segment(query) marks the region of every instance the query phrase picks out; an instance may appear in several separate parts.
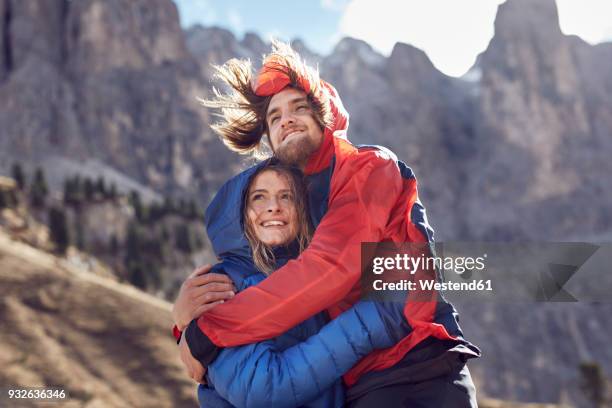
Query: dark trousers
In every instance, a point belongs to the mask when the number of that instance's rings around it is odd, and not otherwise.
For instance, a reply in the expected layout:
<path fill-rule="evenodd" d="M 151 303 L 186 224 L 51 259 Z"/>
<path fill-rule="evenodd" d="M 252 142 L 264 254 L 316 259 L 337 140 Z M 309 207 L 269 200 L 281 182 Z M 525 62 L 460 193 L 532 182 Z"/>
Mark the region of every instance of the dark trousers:
<path fill-rule="evenodd" d="M 351 408 L 405 407 L 410 408 L 477 408 L 476 391 L 467 365 L 463 364 L 445 375 L 420 382 L 391 385 L 373 390 L 355 400 L 351 401 L 347 406 Z"/>

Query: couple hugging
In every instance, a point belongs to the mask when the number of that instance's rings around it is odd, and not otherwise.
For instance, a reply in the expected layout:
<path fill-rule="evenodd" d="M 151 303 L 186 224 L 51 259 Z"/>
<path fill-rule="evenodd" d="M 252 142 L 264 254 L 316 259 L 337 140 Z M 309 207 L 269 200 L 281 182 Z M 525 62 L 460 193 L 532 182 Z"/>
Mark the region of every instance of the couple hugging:
<path fill-rule="evenodd" d="M 476 407 L 475 389 L 465 362 L 481 352 L 464 338 L 453 306 L 438 293 L 432 293 L 428 301 L 372 301 L 360 300 L 361 242 L 432 243 L 433 233 L 417 195 L 416 180 L 411 170 L 386 149 L 375 146 L 358 147 L 347 141 L 348 116 L 334 87 L 319 78 L 317 70 L 307 66 L 290 46 L 277 41 L 255 75 L 249 62 L 233 59 L 217 69 L 218 76 L 228 87 L 228 93 L 215 92 L 215 99 L 204 102 L 209 107 L 220 109 L 222 121 L 213 127 L 228 147 L 241 153 L 258 152 L 267 140 L 274 156 L 235 176 L 221 188 L 206 211 L 207 232 L 220 263 L 197 270 L 184 282 L 172 312 L 181 358 L 190 377 L 199 383 L 198 396 L 201 407 L 261 406 L 272 407 Z"/>

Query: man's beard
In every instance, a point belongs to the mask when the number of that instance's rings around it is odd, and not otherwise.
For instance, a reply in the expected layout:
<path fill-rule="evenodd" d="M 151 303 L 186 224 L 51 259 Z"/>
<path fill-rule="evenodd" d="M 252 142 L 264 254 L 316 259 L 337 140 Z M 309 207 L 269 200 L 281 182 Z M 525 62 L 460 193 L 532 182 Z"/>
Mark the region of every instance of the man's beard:
<path fill-rule="evenodd" d="M 281 145 L 281 147 L 274 152 L 275 157 L 277 157 L 281 163 L 288 165 L 299 166 L 297 167 L 305 166 L 309 158 L 318 148 L 310 138 L 305 135 L 294 140 L 290 140 L 286 145 Z"/>

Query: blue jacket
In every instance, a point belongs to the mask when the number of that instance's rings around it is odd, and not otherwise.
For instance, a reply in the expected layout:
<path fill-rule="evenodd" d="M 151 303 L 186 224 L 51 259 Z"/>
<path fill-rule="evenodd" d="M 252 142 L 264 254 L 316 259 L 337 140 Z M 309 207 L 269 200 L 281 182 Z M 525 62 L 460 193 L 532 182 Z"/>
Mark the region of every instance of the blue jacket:
<path fill-rule="evenodd" d="M 390 347 L 406 335 L 409 329 L 403 316 L 403 299 L 398 302 L 382 303 L 360 302 L 329 323 L 324 313 L 317 314 L 276 338 L 258 343 L 223 349 L 212 364 L 208 365 L 207 378 L 209 386 L 200 386 L 199 395 L 201 406 L 209 407 L 248 406 L 290 407 L 297 406 L 326 407 L 343 406 L 344 394 L 340 378 L 345 373 L 362 358 L 375 350 Z M 241 205 L 244 191 L 252 174 L 260 164 L 238 175 L 225 184 L 213 200 L 207 211 L 207 230 L 215 252 L 222 261 L 214 267 L 214 272 L 227 274 L 233 281 L 239 292 L 264 280 L 266 276 L 254 267 L 241 223 Z M 294 250 L 289 249 L 276 252 L 279 267 L 299 254 Z"/>

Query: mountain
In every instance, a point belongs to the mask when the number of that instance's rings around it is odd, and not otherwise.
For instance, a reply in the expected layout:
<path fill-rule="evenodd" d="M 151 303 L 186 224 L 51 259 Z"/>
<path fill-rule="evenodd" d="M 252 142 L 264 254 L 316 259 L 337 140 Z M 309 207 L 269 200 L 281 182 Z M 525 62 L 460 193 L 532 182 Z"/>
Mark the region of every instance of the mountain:
<path fill-rule="evenodd" d="M 343 39 L 321 65 L 322 75 L 337 87 L 351 116 L 350 138 L 355 142 L 384 144 L 391 148 L 414 169 L 420 181 L 421 194 L 439 239 L 483 239 L 487 240 L 546 239 L 560 240 L 609 231 L 612 227 L 609 211 L 612 196 L 603 188 L 605 175 L 612 170 L 609 157 L 612 152 L 612 141 L 609 137 L 612 127 L 612 43 L 590 46 L 575 36 L 566 36 L 560 31 L 555 0 L 510 0 L 500 6 L 495 21 L 495 35 L 468 75 L 460 79 L 447 77 L 438 71 L 422 51 L 406 44 L 397 43 L 388 59 L 379 55 L 361 40 Z"/>
<path fill-rule="evenodd" d="M 499 7 L 493 39 L 465 78 L 450 78 L 439 72 L 422 50 L 398 42 L 389 57 L 380 55 L 364 42 L 348 38 L 341 40 L 329 56 L 317 56 L 298 40 L 294 45 L 310 62 L 319 64 L 323 76 L 338 88 L 351 115 L 350 138 L 357 143 L 376 143 L 388 146 L 413 168 L 420 180 L 421 195 L 439 239 L 566 239 L 610 232 L 612 223 L 608 210 L 612 197 L 601 183 L 610 170 L 612 107 L 612 43 L 591 46 L 574 36 L 565 36 L 560 30 L 554 0 L 510 0 Z M 0 172 L 6 173 L 12 160 L 44 165 L 54 186 L 60 186 L 65 177 L 80 171 L 93 177 L 102 174 L 125 191 L 136 189 L 148 200 L 160 200 L 160 193 L 196 197 L 206 203 L 224 180 L 249 163 L 225 149 L 207 126 L 215 117 L 197 104 L 196 98 L 210 96 L 211 64 L 218 64 L 232 57 L 249 58 L 256 63 L 269 46 L 252 32 L 239 41 L 229 30 L 197 26 L 182 32 L 175 5 L 169 0 L 105 1 L 97 0 L 44 2 L 1 0 L 2 30 L 0 69 L 0 122 Z"/>
<path fill-rule="evenodd" d="M 236 170 L 237 159 L 219 144 L 208 127 L 209 113 L 198 105 L 196 98 L 210 92 L 199 71 L 199 65 L 187 49 L 174 4 L 170 0 L 106 1 L 93 0 L 79 1 L 50 0 L 46 2 L 2 0 L 0 4 L 2 32 L 0 71 L 0 121 L 3 125 L 0 131 L 0 149 L 9 165 L 11 160 L 22 160 L 43 165 L 52 180 L 60 180 L 80 167 L 87 171 L 92 158 L 108 167 L 97 171 L 105 176 L 112 171 L 119 172 L 155 191 L 196 196 L 205 199 L 214 191 L 209 185 L 218 186 L 231 169 Z M 118 180 L 119 190 L 125 185 Z"/>

